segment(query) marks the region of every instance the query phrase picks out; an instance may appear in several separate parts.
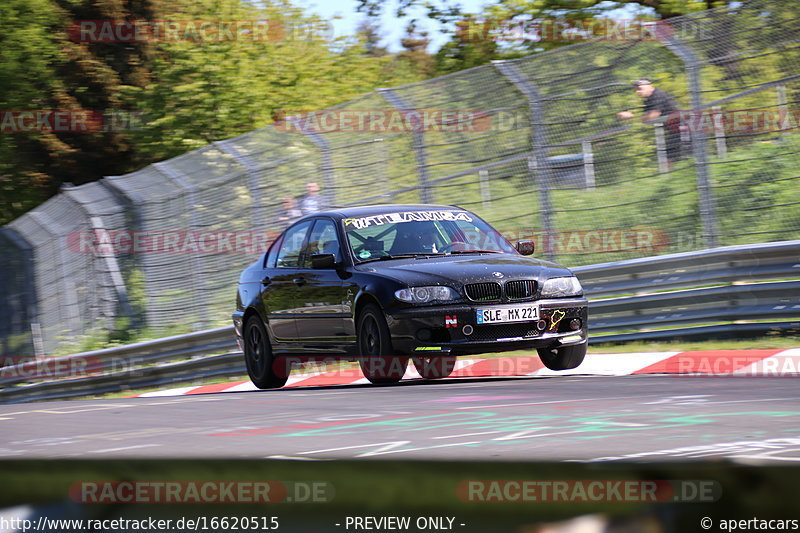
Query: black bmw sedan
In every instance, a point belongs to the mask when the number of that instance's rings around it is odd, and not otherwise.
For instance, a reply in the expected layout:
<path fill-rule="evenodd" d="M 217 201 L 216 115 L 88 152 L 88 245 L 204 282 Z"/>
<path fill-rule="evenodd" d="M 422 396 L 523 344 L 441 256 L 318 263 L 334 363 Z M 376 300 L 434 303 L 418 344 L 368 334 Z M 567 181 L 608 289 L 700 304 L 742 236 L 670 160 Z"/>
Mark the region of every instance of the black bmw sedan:
<path fill-rule="evenodd" d="M 451 374 L 458 355 L 536 348 L 545 367 L 557 370 L 576 368 L 584 358 L 587 346 L 587 303 L 578 280 L 566 267 L 530 257 L 534 250 L 532 241 L 520 241 L 514 246 L 479 216 L 455 206 L 425 205 L 379 205 L 326 211 L 304 216 L 285 230 L 259 259 L 240 274 L 233 322 L 251 380 L 261 389 L 285 385 L 293 361 L 332 357 L 358 360 L 365 377 L 374 383 L 395 383 L 403 377 L 410 358 L 423 378 L 440 378 Z"/>

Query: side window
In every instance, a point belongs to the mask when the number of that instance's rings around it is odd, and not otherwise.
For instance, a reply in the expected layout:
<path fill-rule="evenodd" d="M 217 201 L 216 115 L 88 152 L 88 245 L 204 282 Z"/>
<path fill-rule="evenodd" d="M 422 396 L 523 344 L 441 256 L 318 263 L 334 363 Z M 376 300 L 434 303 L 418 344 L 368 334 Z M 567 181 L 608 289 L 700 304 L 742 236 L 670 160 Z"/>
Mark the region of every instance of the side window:
<path fill-rule="evenodd" d="M 304 262 L 303 266 L 306 268 L 311 268 L 311 256 L 315 254 L 334 254 L 338 263 L 342 258 L 336 228 L 332 220 L 326 218 L 324 219 L 317 219 L 311 232 L 304 257 Z"/>
<path fill-rule="evenodd" d="M 267 254 L 265 261 L 265 268 L 274 268 L 279 250 L 282 244 L 282 236 L 279 236 L 270 248 Z"/>
<path fill-rule="evenodd" d="M 287 230 L 284 236 L 278 252 L 276 263 L 276 268 L 295 268 L 299 266 L 302 247 L 305 240 L 306 235 L 311 224 L 311 221 L 305 221 Z"/>

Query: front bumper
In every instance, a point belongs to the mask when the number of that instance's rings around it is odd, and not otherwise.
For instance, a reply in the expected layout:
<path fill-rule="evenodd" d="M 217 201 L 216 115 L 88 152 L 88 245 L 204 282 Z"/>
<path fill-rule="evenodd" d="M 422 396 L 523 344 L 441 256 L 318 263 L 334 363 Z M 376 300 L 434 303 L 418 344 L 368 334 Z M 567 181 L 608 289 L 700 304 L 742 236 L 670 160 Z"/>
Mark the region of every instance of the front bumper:
<path fill-rule="evenodd" d="M 545 299 L 528 302 L 515 302 L 515 304 L 537 304 L 539 308 L 539 319 L 528 322 L 513 322 L 483 325 L 478 324 L 476 310 L 512 305 L 508 303 L 478 304 L 461 304 L 411 308 L 387 312 L 387 319 L 392 338 L 393 348 L 400 353 L 434 355 L 438 353 L 449 353 L 454 355 L 484 353 L 520 349 L 545 348 L 584 343 L 587 339 L 587 300 L 583 298 Z"/>

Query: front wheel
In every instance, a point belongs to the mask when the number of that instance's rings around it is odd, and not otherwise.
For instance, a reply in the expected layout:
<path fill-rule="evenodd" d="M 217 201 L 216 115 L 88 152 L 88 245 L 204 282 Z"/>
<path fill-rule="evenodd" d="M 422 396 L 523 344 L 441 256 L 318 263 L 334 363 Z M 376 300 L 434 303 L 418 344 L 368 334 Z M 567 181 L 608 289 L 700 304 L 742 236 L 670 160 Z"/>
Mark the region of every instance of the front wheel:
<path fill-rule="evenodd" d="M 425 379 L 436 379 L 448 377 L 454 371 L 456 360 L 456 356 L 432 356 L 430 357 L 416 357 L 412 358 L 415 367 L 419 374 Z"/>
<path fill-rule="evenodd" d="M 247 320 L 244 330 L 244 355 L 248 374 L 252 382 L 260 389 L 279 388 L 287 383 L 289 371 L 288 367 L 282 372 L 276 372 L 275 359 L 271 347 L 266 329 L 258 316 L 253 315 Z"/>
<path fill-rule="evenodd" d="M 584 359 L 587 351 L 587 343 L 586 342 L 577 345 L 548 349 L 537 349 L 541 362 L 550 370 L 566 370 L 578 367 Z"/>
<path fill-rule="evenodd" d="M 367 304 L 359 315 L 357 332 L 359 355 L 359 363 L 362 373 L 373 384 L 389 384 L 399 382 L 404 376 L 408 363 L 408 357 L 392 355 L 392 348 L 389 329 L 382 311 L 375 304 Z"/>

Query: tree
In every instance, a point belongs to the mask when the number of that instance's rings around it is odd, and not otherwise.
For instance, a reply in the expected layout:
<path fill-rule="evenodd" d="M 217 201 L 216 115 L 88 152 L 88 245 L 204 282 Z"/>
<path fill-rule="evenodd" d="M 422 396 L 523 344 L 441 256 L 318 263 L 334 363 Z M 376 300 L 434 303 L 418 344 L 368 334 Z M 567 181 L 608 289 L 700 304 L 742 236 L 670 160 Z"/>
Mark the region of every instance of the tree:
<path fill-rule="evenodd" d="M 8 221 L 55 193 L 63 183 L 83 184 L 107 175 L 129 172 L 135 163 L 129 132 L 117 130 L 107 119 L 127 116 L 131 109 L 124 97 L 125 87 L 144 86 L 150 77 L 146 67 L 149 42 L 124 43 L 82 42 L 68 31 L 73 21 L 86 20 L 154 18 L 151 0 L 90 2 L 42 0 L 5 0 L 0 7 L 0 98 L 5 127 L 0 142 L 0 187 L 4 193 L 0 202 L 0 221 Z M 48 119 L 46 123 L 21 120 L 26 111 Z M 63 129 L 55 123 L 56 116 L 67 117 Z"/>
<path fill-rule="evenodd" d="M 0 223 L 6 223 L 55 194 L 63 183 L 83 184 L 105 176 L 128 173 L 151 163 L 185 153 L 213 141 L 233 137 L 267 125 L 283 114 L 323 109 L 381 87 L 416 81 L 431 75 L 433 69 L 426 66 L 424 48 L 412 43 L 400 57 L 382 54 L 375 29 L 365 40 L 353 36 L 332 38 L 328 22 L 307 14 L 287 0 L 256 3 L 246 0 L 48 0 L 2 0 L 0 10 L 0 111 L 62 110 L 134 117 L 135 123 L 106 131 L 0 131 Z M 128 21 L 147 21 L 154 27 L 161 21 L 178 24 L 177 39 L 151 33 L 147 38 L 124 42 L 94 42 L 102 39 L 77 39 L 71 22 L 100 20 L 116 24 Z M 243 27 L 227 36 L 206 38 L 190 21 L 215 24 L 240 21 Z M 260 33 L 245 27 L 268 21 L 268 30 Z"/>

